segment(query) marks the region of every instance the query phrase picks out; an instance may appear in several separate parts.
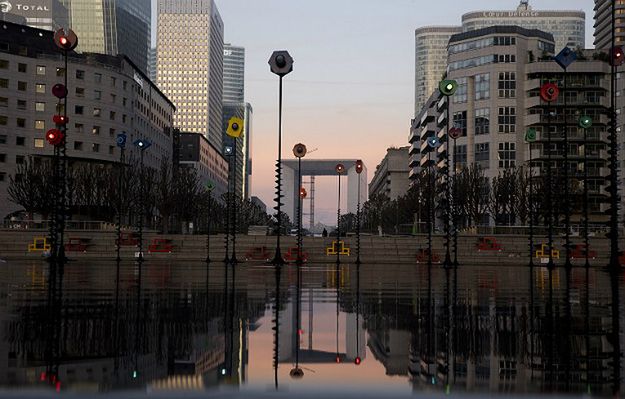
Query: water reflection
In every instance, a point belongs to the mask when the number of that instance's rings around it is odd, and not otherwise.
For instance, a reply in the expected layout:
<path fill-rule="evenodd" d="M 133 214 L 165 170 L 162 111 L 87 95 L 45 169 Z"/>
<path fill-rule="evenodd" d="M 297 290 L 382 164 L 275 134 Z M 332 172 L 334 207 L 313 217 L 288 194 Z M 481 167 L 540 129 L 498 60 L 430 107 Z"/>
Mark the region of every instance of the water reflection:
<path fill-rule="evenodd" d="M 151 390 L 233 388 L 245 391 L 275 389 L 303 390 L 344 389 L 362 392 L 378 389 L 400 392 L 559 392 L 608 394 L 620 391 L 621 310 L 623 275 L 595 268 L 491 267 L 465 266 L 457 268 L 423 264 L 413 267 L 386 265 L 293 265 L 277 268 L 267 266 L 141 262 L 48 264 L 39 262 L 9 263 L 2 271 L 1 320 L 3 333 L 0 350 L 0 385 L 11 387 L 45 387 L 49 389 L 105 391 L 124 389 Z"/>

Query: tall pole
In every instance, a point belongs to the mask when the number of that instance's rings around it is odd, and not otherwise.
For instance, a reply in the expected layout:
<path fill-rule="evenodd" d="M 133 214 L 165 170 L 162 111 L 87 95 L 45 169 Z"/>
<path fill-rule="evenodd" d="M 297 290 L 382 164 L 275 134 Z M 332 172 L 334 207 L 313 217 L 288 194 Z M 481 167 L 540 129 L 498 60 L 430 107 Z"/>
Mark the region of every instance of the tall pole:
<path fill-rule="evenodd" d="M 427 238 L 428 246 L 428 255 L 427 259 L 428 263 L 428 268 L 432 268 L 433 246 L 433 239 L 432 235 L 433 223 L 433 205 L 434 185 L 434 181 L 431 163 L 431 148 L 428 152 L 428 164 L 427 173 L 429 190 L 433 192 L 428 193 L 427 200 L 427 216 L 428 234 Z"/>
<path fill-rule="evenodd" d="M 357 250 L 357 255 L 356 264 L 360 265 L 361 261 L 360 257 L 361 243 L 361 239 L 360 234 L 361 226 L 360 228 L 361 220 L 361 176 L 362 175 L 358 174 L 357 193 L 357 203 L 356 224 L 356 228 Z"/>
<path fill-rule="evenodd" d="M 118 175 L 118 188 L 117 196 L 118 194 L 117 211 L 116 242 L 116 259 L 118 263 L 121 259 L 120 255 L 121 243 L 121 235 L 122 213 L 122 208 L 123 204 L 122 197 L 122 189 L 124 174 L 124 168 L 125 148 L 118 143 L 120 150 L 119 170 Z"/>
<path fill-rule="evenodd" d="M 341 215 L 340 205 L 341 195 L 341 175 L 339 171 L 338 176 L 338 193 L 337 214 L 337 243 L 341 243 L 340 219 Z M 336 258 L 337 266 L 340 262 L 340 252 L 342 251 L 337 251 L 337 260 Z"/>
<path fill-rule="evenodd" d="M 206 246 L 206 258 L 205 262 L 209 263 L 211 262 L 210 255 L 210 240 L 212 216 L 211 214 L 212 210 L 212 189 L 209 189 L 208 192 L 207 218 L 207 223 Z"/>
<path fill-rule="evenodd" d="M 141 261 L 143 260 L 143 225 L 145 206 L 145 181 L 144 158 L 144 151 L 142 148 L 140 151 L 140 172 L 141 176 L 140 185 L 140 196 L 139 227 L 138 231 L 139 239 L 139 253 L 138 260 Z"/>
<path fill-rule="evenodd" d="M 238 262 L 236 256 L 236 244 L 237 222 L 237 218 L 236 216 L 237 212 L 236 199 L 237 195 L 236 191 L 237 161 L 236 152 L 237 154 L 237 141 L 235 137 L 233 140 L 233 152 L 232 183 L 232 200 L 231 204 L 232 220 L 232 254 L 230 258 L 230 263 L 234 265 Z"/>
<path fill-rule="evenodd" d="M 277 211 L 277 234 L 275 255 L 272 264 L 279 266 L 284 265 L 285 262 L 282 256 L 280 242 L 281 244 L 282 226 L 281 202 L 283 197 L 282 192 L 282 111 L 283 89 L 283 77 L 293 71 L 293 59 L 288 52 L 284 50 L 279 51 L 274 51 L 269 59 L 269 63 L 271 72 L 279 76 L 278 133 L 278 159 L 276 165 L 276 205 L 274 209 Z"/>
<path fill-rule="evenodd" d="M 226 218 L 225 241 L 225 252 L 224 263 L 229 263 L 230 261 L 229 255 L 230 231 L 231 210 L 232 206 L 231 201 L 231 193 L 232 169 L 232 161 L 231 157 L 228 157 L 228 179 L 227 184 L 226 207 Z"/>
<path fill-rule="evenodd" d="M 564 93 L 564 109 L 563 113 L 564 119 L 564 137 L 563 135 L 564 143 L 564 202 L 565 224 L 565 251 L 566 255 L 565 262 L 565 267 L 568 271 L 572 267 L 571 258 L 571 248 L 570 225 L 570 204 L 569 181 L 569 159 L 568 155 L 569 151 L 567 108 L 567 68 L 564 68 L 563 83 Z"/>
<path fill-rule="evenodd" d="M 302 187 L 301 164 L 301 157 L 298 157 L 298 179 L 297 179 L 299 191 L 298 192 L 297 223 L 297 257 L 296 261 L 299 266 L 303 262 L 302 255 L 302 202 L 303 202 L 301 189 Z"/>
<path fill-rule="evenodd" d="M 531 269 L 533 266 L 534 244 L 534 203 L 533 188 L 532 155 L 532 141 L 529 131 L 526 135 L 526 140 L 528 144 L 529 159 L 528 163 L 529 195 L 528 201 L 529 207 L 529 265 Z M 535 131 L 533 134 L 535 140 Z"/>
<path fill-rule="evenodd" d="M 584 171 L 583 177 L 584 181 L 583 196 L 583 204 L 584 222 L 583 229 L 584 233 L 585 259 L 585 267 L 587 270 L 590 266 L 589 259 L 590 244 L 589 241 L 589 194 L 588 185 L 589 181 L 588 176 L 588 160 L 587 156 L 588 136 L 587 128 L 583 128 L 584 136 L 584 148 L 583 163 Z"/>
<path fill-rule="evenodd" d="M 450 223 L 451 209 L 450 162 L 449 156 L 450 144 L 449 135 L 450 119 L 450 97 L 447 97 L 448 102 L 446 112 L 447 116 L 446 137 L 446 148 L 444 160 L 445 164 L 445 214 L 444 218 L 445 228 L 445 244 L 446 252 L 444 264 L 444 268 L 449 268 L 452 264 L 451 256 L 450 252 L 451 248 L 451 229 Z"/>
<path fill-rule="evenodd" d="M 549 270 L 552 270 L 554 266 L 553 253 L 553 206 L 552 201 L 553 193 L 552 180 L 552 135 L 550 131 L 551 123 L 551 111 L 548 110 L 548 121 L 547 125 L 548 143 L 547 147 L 548 153 L 547 180 L 547 187 L 548 185 L 547 193 L 548 213 L 547 217 L 548 229 L 548 248 L 549 252 L 548 261 L 548 266 Z M 548 103 L 549 107 L 552 104 Z"/>
<path fill-rule="evenodd" d="M 458 266 L 458 222 L 459 224 L 458 215 L 457 203 L 456 201 L 458 193 L 457 192 L 457 170 L 456 147 L 457 137 L 453 137 L 453 176 L 452 180 L 453 184 L 452 197 L 452 214 L 453 236 L 453 249 L 454 257 L 453 264 L 456 269 Z"/>

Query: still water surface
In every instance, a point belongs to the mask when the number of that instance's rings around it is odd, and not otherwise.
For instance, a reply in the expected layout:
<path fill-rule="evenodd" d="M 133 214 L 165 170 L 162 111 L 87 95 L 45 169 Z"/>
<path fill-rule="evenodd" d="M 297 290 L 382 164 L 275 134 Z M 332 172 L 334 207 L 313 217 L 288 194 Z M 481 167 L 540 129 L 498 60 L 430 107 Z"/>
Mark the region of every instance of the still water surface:
<path fill-rule="evenodd" d="M 201 263 L 125 263 L 71 262 L 56 268 L 39 261 L 3 263 L 1 271 L 0 312 L 0 384 L 7 389 L 43 389 L 62 392 L 165 391 L 209 391 L 235 387 L 240 393 L 285 390 L 292 392 L 343 391 L 359 394 L 383 391 L 387 393 L 561 393 L 608 395 L 620 390 L 621 371 L 618 353 L 623 346 L 623 274 L 612 275 L 599 268 L 549 271 L 541 267 L 495 267 L 463 266 L 450 270 L 424 265 L 335 265 L 285 266 L 280 270 L 264 265 L 240 264 L 235 267 Z"/>

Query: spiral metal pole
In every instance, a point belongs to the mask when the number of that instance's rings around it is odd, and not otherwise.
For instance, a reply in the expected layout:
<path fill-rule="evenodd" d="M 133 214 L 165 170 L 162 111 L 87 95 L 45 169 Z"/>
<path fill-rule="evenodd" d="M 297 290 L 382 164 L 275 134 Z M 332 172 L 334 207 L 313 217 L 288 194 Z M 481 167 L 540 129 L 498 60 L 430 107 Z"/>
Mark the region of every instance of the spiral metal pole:
<path fill-rule="evenodd" d="M 276 205 L 274 208 L 277 212 L 277 235 L 275 255 L 272 263 L 279 266 L 286 264 L 281 253 L 282 218 L 282 214 L 281 210 L 283 197 L 282 192 L 282 117 L 283 89 L 283 77 L 280 75 L 279 82 L 279 107 L 278 130 L 278 159 L 276 163 L 276 198 L 275 196 Z"/>

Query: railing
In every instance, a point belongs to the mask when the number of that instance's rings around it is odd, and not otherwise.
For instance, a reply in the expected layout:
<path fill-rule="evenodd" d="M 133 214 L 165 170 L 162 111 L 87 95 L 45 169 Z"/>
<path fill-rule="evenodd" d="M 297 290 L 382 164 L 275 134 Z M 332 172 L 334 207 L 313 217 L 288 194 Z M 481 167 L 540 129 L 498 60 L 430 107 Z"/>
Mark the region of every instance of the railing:
<path fill-rule="evenodd" d="M 68 220 L 66 223 L 66 230 L 82 230 L 105 231 L 114 231 L 116 226 L 114 223 L 99 221 L 74 221 Z M 4 221 L 2 225 L 2 229 L 19 230 L 49 230 L 49 221 L 32 221 Z M 128 227 L 123 227 L 123 229 L 128 229 Z"/>

